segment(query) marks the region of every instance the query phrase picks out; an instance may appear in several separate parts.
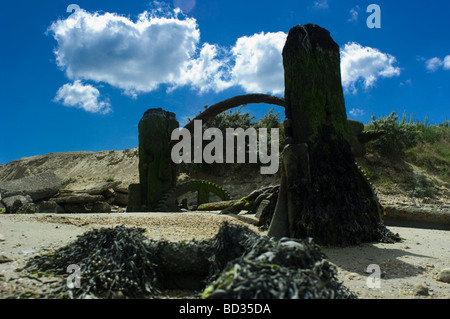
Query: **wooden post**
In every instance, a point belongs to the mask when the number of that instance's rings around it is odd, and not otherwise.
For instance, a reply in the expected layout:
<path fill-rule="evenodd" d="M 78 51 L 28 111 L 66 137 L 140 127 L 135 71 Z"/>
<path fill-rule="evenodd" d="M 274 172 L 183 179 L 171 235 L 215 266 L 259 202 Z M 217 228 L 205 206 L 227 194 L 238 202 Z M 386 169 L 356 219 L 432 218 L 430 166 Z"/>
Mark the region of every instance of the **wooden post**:
<path fill-rule="evenodd" d="M 269 235 L 277 238 L 284 237 L 302 238 L 311 237 L 319 244 L 336 245 L 348 245 L 385 239 L 389 232 L 382 223 L 381 218 L 382 209 L 371 186 L 356 166 L 349 142 L 349 131 L 341 82 L 339 46 L 333 41 L 328 31 L 316 25 L 296 25 L 290 31 L 283 52 L 283 61 L 285 73 L 285 120 L 286 146 L 282 154 L 282 173 L 279 198 L 269 230 Z"/>
<path fill-rule="evenodd" d="M 171 158 L 171 135 L 173 130 L 179 127 L 179 123 L 176 120 L 174 113 L 165 111 L 160 108 L 155 109 L 150 109 L 145 112 L 139 123 L 139 169 L 141 202 L 141 211 L 153 211 L 161 197 L 176 184 L 176 167 Z"/>

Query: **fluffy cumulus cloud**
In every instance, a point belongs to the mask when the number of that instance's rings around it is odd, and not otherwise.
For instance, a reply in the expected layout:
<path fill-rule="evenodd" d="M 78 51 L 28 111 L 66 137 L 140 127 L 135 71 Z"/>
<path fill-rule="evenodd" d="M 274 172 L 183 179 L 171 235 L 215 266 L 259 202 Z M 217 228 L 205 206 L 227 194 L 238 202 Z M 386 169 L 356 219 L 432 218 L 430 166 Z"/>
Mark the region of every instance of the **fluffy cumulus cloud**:
<path fill-rule="evenodd" d="M 108 101 L 100 100 L 100 93 L 97 88 L 87 84 L 83 84 L 80 80 L 77 80 L 73 83 L 69 83 L 62 86 L 58 91 L 54 100 L 61 103 L 66 106 L 79 108 L 92 113 L 108 113 L 110 110 L 110 105 Z"/>
<path fill-rule="evenodd" d="M 353 93 L 357 92 L 356 84 L 361 81 L 366 89 L 374 86 L 379 78 L 388 78 L 401 75 L 400 68 L 395 66 L 396 62 L 397 62 L 395 57 L 387 53 L 383 53 L 377 49 L 369 47 L 364 47 L 357 43 L 352 42 L 346 44 L 341 50 L 341 68 L 342 84 L 345 89 Z"/>
<path fill-rule="evenodd" d="M 284 74 L 281 53 L 287 37 L 286 33 L 280 32 L 275 33 L 260 33 L 252 36 L 239 38 L 236 43 L 232 51 L 235 62 L 232 72 L 232 82 L 241 86 L 246 92 L 266 92 L 274 94 L 279 94 L 284 92 Z"/>
<path fill-rule="evenodd" d="M 284 74 L 281 53 L 288 35 L 284 32 L 268 33 L 263 32 L 238 38 L 234 46 L 225 48 L 214 44 L 200 43 L 200 31 L 195 19 L 184 16 L 180 9 L 162 11 L 144 12 L 134 19 L 113 13 L 91 13 L 80 9 L 65 19 L 58 20 L 51 24 L 48 31 L 58 43 L 54 51 L 58 66 L 72 83 L 66 84 L 60 88 L 55 99 L 65 105 L 78 107 L 90 112 L 106 112 L 110 110 L 110 103 L 101 99 L 99 90 L 87 83 L 104 83 L 121 90 L 131 97 L 156 90 L 164 84 L 169 92 L 183 86 L 188 86 L 201 93 L 210 91 L 219 92 L 237 85 L 247 92 L 282 95 L 284 91 Z M 396 58 L 372 48 L 362 46 L 356 43 L 348 43 L 341 51 L 341 66 L 343 86 L 356 93 L 356 83 L 362 81 L 366 88 L 373 86 L 378 78 L 400 75 L 400 69 L 394 66 Z M 317 1 L 318 6 L 327 6 L 327 1 Z M 450 66 L 450 56 L 445 63 Z"/>
<path fill-rule="evenodd" d="M 426 61 L 425 66 L 426 64 L 426 69 L 431 72 L 435 72 L 436 71 L 443 65 L 443 61 L 439 58 L 435 57 Z"/>
<path fill-rule="evenodd" d="M 286 33 L 262 33 L 238 39 L 235 46 L 231 48 L 222 48 L 216 45 L 206 43 L 200 45 L 200 31 L 195 19 L 186 17 L 177 9 L 171 12 L 143 12 L 134 22 L 129 18 L 113 13 L 92 13 L 80 10 L 65 19 L 54 22 L 48 30 L 58 43 L 55 52 L 57 64 L 71 81 L 85 81 L 103 82 L 120 89 L 132 97 L 155 90 L 163 84 L 167 85 L 169 91 L 182 86 L 190 86 L 202 93 L 209 91 L 220 92 L 232 86 L 241 86 L 244 90 L 265 93 L 283 93 L 283 73 L 281 53 L 286 37 Z"/>
<path fill-rule="evenodd" d="M 447 55 L 444 59 L 444 69 L 446 70 L 450 70 L 450 55 Z"/>
<path fill-rule="evenodd" d="M 444 70 L 450 70 L 450 55 L 447 55 L 443 60 L 437 57 L 435 57 L 425 61 L 425 66 L 427 70 L 431 72 L 435 72 L 442 67 L 443 67 Z"/>
<path fill-rule="evenodd" d="M 173 88 L 184 85 L 190 85 L 201 93 L 203 93 L 211 90 L 217 92 L 223 91 L 233 85 L 229 79 L 229 71 L 228 60 L 226 50 L 217 46 L 206 43 L 202 46 L 198 57 L 189 61 L 182 70 L 178 82 Z"/>
<path fill-rule="evenodd" d="M 111 13 L 90 13 L 83 10 L 79 10 L 64 20 L 59 20 L 52 24 L 49 29 L 58 43 L 55 53 L 58 66 L 65 70 L 67 77 L 72 80 L 81 79 L 107 83 L 122 90 L 131 95 L 154 90 L 162 83 L 177 83 L 184 68 L 194 54 L 201 34 L 194 19 L 178 19 L 175 15 L 171 17 L 157 17 L 147 12 L 142 13 L 135 23 L 126 17 Z"/>

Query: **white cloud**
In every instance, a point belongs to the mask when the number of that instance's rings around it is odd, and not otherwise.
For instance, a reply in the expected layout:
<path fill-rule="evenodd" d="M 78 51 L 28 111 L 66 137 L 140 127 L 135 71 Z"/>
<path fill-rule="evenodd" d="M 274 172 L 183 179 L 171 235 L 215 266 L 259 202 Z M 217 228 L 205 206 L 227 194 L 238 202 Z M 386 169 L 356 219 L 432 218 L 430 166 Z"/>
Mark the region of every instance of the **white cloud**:
<path fill-rule="evenodd" d="M 352 22 L 350 21 L 357 21 L 358 19 L 360 7 L 358 5 L 356 8 L 352 8 L 350 11 L 350 13 L 351 17 L 346 21 Z"/>
<path fill-rule="evenodd" d="M 278 94 L 284 92 L 284 73 L 281 53 L 285 43 L 287 36 L 284 32 L 270 33 L 262 33 L 264 32 L 249 36 L 245 36 L 238 39 L 232 50 L 233 57 L 236 63 L 232 69 L 232 82 L 241 86 L 246 92 L 256 92 Z"/>
<path fill-rule="evenodd" d="M 441 66 L 443 66 L 444 63 L 440 58 L 436 57 L 435 57 L 430 59 L 425 62 L 426 68 L 428 71 L 433 72 L 437 71 Z"/>
<path fill-rule="evenodd" d="M 319 0 L 314 2 L 314 7 L 316 8 L 320 8 L 325 9 L 329 7 L 328 2 L 328 0 Z"/>
<path fill-rule="evenodd" d="M 67 77 L 72 80 L 81 79 L 107 83 L 123 90 L 130 95 L 155 90 L 161 83 L 172 84 L 177 84 L 184 68 L 196 51 L 200 35 L 195 19 L 180 19 L 175 16 L 180 11 L 175 11 L 172 17 L 157 17 L 147 12 L 142 13 L 135 23 L 126 17 L 111 13 L 89 13 L 83 10 L 79 10 L 64 20 L 59 20 L 53 23 L 49 29 L 58 43 L 55 53 L 57 60 L 58 66 L 65 70 Z"/>
<path fill-rule="evenodd" d="M 446 70 L 450 70 L 450 55 L 447 55 L 444 59 L 444 69 Z"/>
<path fill-rule="evenodd" d="M 350 115 L 351 115 L 356 118 L 364 115 L 365 113 L 365 111 L 361 109 L 357 108 L 354 108 L 349 111 Z"/>
<path fill-rule="evenodd" d="M 79 79 L 72 84 L 69 83 L 64 85 L 58 90 L 55 98 L 55 102 L 60 102 L 64 105 L 70 107 L 74 107 L 82 109 L 88 112 L 95 113 L 107 113 L 111 110 L 110 107 L 110 103 L 107 101 L 103 101 L 99 100 L 100 94 L 97 88 L 90 85 L 85 85 Z"/>
<path fill-rule="evenodd" d="M 251 36 L 239 38 L 233 48 L 222 48 L 216 45 L 205 43 L 200 47 L 200 31 L 195 19 L 184 17 L 177 9 L 169 14 L 165 12 L 143 12 L 135 22 L 129 18 L 112 13 L 91 13 L 80 10 L 63 20 L 58 20 L 49 27 L 49 31 L 57 42 L 55 53 L 58 66 L 65 71 L 67 77 L 73 81 L 81 80 L 106 83 L 122 90 L 132 97 L 155 90 L 163 84 L 167 84 L 169 92 L 181 86 L 190 86 L 202 93 L 209 91 L 220 92 L 232 86 L 241 86 L 245 91 L 277 94 L 284 92 L 284 79 L 281 52 L 287 36 L 284 32 L 272 33 L 259 33 Z"/>
<path fill-rule="evenodd" d="M 226 56 L 227 52 L 223 49 L 219 48 L 218 46 L 205 43 L 200 51 L 198 58 L 188 61 L 181 72 L 178 85 L 190 85 L 195 88 L 201 93 L 211 90 L 219 92 L 228 88 L 233 85 L 229 79 L 229 74 L 228 59 Z"/>
<path fill-rule="evenodd" d="M 450 70 L 450 55 L 447 55 L 444 59 L 444 69 L 446 70 Z"/>
<path fill-rule="evenodd" d="M 450 70 L 450 55 L 447 55 L 443 60 L 437 57 L 432 58 L 428 60 L 426 60 L 425 65 L 426 69 L 431 72 L 436 72 L 439 68 L 443 67 L 444 70 Z"/>
<path fill-rule="evenodd" d="M 282 61 L 282 52 L 287 36 L 285 32 L 267 33 L 263 32 L 238 38 L 234 46 L 227 48 L 207 43 L 200 44 L 200 32 L 195 18 L 187 18 L 177 9 L 170 12 L 164 9 L 141 13 L 134 22 L 131 18 L 112 13 L 91 13 L 80 10 L 65 19 L 54 22 L 48 30 L 58 43 L 54 51 L 58 65 L 73 83 L 61 87 L 55 99 L 65 105 L 78 107 L 90 112 L 106 112 L 111 109 L 109 102 L 99 100 L 100 93 L 95 87 L 81 82 L 103 82 L 120 89 L 132 97 L 155 90 L 165 84 L 168 92 L 182 86 L 189 86 L 201 93 L 210 91 L 219 92 L 234 86 L 239 86 L 246 92 L 280 94 L 284 93 L 284 73 Z M 394 57 L 369 47 L 363 47 L 356 43 L 348 43 L 341 51 L 341 66 L 343 86 L 356 93 L 356 83 L 361 80 L 366 88 L 373 86 L 378 78 L 396 76 L 400 75 L 400 69 L 394 66 L 396 61 Z M 328 7 L 328 1 L 316 1 L 317 6 Z M 445 62 L 450 65 L 450 57 Z"/>
<path fill-rule="evenodd" d="M 401 82 L 400 85 L 400 86 L 411 85 L 412 84 L 412 80 L 411 79 L 407 79 L 405 82 Z"/>
<path fill-rule="evenodd" d="M 357 93 L 356 84 L 357 82 L 362 81 L 366 89 L 374 86 L 376 82 L 380 77 L 384 77 L 388 78 L 400 75 L 400 68 L 394 66 L 396 62 L 396 58 L 389 54 L 380 52 L 377 48 L 365 47 L 357 43 L 353 42 L 351 43 L 347 43 L 341 50 L 341 68 L 342 84 L 345 89 L 353 93 Z"/>

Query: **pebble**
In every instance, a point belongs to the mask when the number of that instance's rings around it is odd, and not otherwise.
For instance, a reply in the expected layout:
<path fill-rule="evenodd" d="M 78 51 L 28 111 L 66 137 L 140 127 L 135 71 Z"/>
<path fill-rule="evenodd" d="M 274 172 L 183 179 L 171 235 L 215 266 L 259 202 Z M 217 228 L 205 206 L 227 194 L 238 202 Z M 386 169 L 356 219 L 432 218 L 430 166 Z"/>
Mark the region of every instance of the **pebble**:
<path fill-rule="evenodd" d="M 2 263 L 6 263 L 12 261 L 10 258 L 3 254 L 0 254 L 0 264 Z"/>
<path fill-rule="evenodd" d="M 429 294 L 428 288 L 421 283 L 417 283 L 414 289 L 414 295 L 419 296 L 428 296 Z"/>
<path fill-rule="evenodd" d="M 450 268 L 446 268 L 442 270 L 441 270 L 438 275 L 437 278 L 438 281 L 447 282 L 445 283 L 450 283 Z"/>
<path fill-rule="evenodd" d="M 0 242 L 1 242 L 5 241 L 5 237 L 1 234 L 0 235 Z"/>
<path fill-rule="evenodd" d="M 361 279 L 359 275 L 358 274 L 353 272 L 354 273 L 349 273 L 348 275 L 348 279 L 351 280 L 357 280 Z"/>

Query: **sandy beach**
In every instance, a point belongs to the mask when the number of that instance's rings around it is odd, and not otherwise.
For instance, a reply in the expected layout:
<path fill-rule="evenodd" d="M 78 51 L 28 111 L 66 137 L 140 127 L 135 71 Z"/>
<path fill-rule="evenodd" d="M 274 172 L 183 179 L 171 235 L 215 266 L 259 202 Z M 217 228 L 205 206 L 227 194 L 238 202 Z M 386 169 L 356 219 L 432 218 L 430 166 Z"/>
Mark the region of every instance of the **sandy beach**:
<path fill-rule="evenodd" d="M 141 227 L 146 230 L 145 236 L 157 240 L 161 239 L 174 241 L 191 240 L 202 240 L 214 237 L 222 223 L 226 221 L 246 225 L 262 235 L 266 234 L 251 223 L 255 221 L 251 217 L 218 215 L 216 211 L 204 213 L 130 213 L 100 214 L 72 214 L 50 215 L 45 214 L 23 215 L 0 215 L 0 298 L 45 298 L 46 293 L 52 286 L 62 284 L 59 278 L 33 277 L 22 269 L 28 259 L 34 256 L 54 250 L 71 242 L 86 231 L 103 227 L 111 227 L 124 224 L 129 227 Z M 390 230 L 399 234 L 403 241 L 395 244 L 371 243 L 346 248 L 322 247 L 322 250 L 330 261 L 338 267 L 338 278 L 360 298 L 369 299 L 377 298 L 386 299 L 450 299 L 450 284 L 436 280 L 439 271 L 450 266 L 450 257 L 449 232 L 444 230 L 388 226 Z M 369 288 L 368 279 L 373 273 L 367 270 L 369 265 L 378 265 L 381 277 L 379 287 Z"/>

